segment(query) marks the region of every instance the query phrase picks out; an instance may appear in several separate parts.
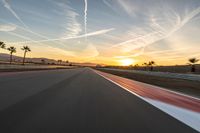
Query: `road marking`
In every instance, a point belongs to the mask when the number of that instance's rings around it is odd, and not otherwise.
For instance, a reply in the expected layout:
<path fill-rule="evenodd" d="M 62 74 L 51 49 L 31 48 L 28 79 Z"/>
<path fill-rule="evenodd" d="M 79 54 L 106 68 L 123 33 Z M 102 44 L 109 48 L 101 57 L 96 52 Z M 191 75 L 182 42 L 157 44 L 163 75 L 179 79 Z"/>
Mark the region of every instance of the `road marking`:
<path fill-rule="evenodd" d="M 171 104 L 155 99 L 152 99 L 147 97 L 141 96 L 142 95 L 135 93 L 137 92 L 132 91 L 128 88 L 120 84 L 105 76 L 103 72 L 100 72 L 95 70 L 93 71 L 107 80 L 117 85 L 127 91 L 138 97 L 148 103 L 159 109 L 164 112 L 178 120 L 187 125 L 200 132 L 200 112 L 197 111 L 197 112 L 190 110 L 186 108 L 178 107 L 180 106 L 175 106 Z M 187 95 L 182 95 L 179 94 L 182 97 L 190 98 L 192 97 L 187 97 Z M 121 77 L 113 75 L 114 76 L 120 78 L 122 78 Z M 168 91 L 171 93 L 173 93 L 173 92 L 174 91 Z M 195 100 L 199 100 L 200 103 L 200 101 L 199 99 L 195 99 Z M 164 88 L 163 91 L 166 91 Z M 177 95 L 178 93 L 174 93 L 175 94 Z M 113 74 L 109 74 L 107 75 L 111 75 Z M 154 87 L 153 84 L 152 87 Z"/>

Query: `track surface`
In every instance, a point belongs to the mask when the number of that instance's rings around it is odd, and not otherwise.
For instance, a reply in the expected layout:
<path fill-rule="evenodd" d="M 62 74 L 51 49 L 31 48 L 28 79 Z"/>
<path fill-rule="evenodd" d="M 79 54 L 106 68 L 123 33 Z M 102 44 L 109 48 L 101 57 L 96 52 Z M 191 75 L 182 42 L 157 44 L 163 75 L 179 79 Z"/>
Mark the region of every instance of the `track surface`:
<path fill-rule="evenodd" d="M 65 132 L 74 133 L 81 133 L 85 132 L 90 133 L 134 133 L 132 132 L 141 133 L 174 133 L 178 132 L 185 133 L 196 133 L 195 130 L 186 125 L 141 99 L 109 81 L 99 75 L 92 70 L 87 68 L 79 69 L 47 71 L 13 73 L 0 74 L 0 132 L 5 133 L 67 133 Z"/>

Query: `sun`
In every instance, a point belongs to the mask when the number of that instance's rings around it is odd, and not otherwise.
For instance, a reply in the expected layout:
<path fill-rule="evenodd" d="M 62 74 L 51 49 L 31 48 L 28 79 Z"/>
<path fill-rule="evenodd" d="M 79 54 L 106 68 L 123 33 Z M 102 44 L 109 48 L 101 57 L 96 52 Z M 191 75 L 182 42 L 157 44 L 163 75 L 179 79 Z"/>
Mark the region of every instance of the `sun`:
<path fill-rule="evenodd" d="M 135 61 L 133 59 L 127 58 L 128 59 L 124 59 L 120 60 L 120 64 L 124 66 L 128 66 L 133 64 Z"/>

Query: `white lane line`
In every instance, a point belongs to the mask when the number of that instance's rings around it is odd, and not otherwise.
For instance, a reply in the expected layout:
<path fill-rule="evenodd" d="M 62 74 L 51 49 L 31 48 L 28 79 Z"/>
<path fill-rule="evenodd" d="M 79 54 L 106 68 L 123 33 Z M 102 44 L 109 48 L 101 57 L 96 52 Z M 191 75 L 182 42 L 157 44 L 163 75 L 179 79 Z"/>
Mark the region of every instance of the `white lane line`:
<path fill-rule="evenodd" d="M 95 71 L 94 72 L 96 73 L 107 80 L 115 84 L 120 87 L 136 96 L 150 104 L 164 112 L 176 119 L 187 125 L 196 130 L 199 132 L 200 132 L 200 113 L 195 112 L 185 109 L 178 107 L 162 102 L 143 97 L 134 92 L 123 86 L 110 79 L 99 73 Z"/>
<path fill-rule="evenodd" d="M 200 113 L 195 112 L 182 108 L 166 103 L 159 101 L 147 98 L 146 97 L 146 101 L 151 104 L 168 114 L 173 117 L 189 126 L 198 131 L 200 131 Z"/>

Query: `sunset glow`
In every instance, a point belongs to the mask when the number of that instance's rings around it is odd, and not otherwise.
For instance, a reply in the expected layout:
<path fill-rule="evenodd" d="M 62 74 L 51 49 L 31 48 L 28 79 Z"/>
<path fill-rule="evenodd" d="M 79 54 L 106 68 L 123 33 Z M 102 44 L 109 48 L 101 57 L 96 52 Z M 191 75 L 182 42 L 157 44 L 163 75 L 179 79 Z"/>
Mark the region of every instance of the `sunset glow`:
<path fill-rule="evenodd" d="M 120 65 L 124 66 L 128 66 L 133 65 L 134 61 L 133 59 L 124 59 L 120 60 L 121 65 L 120 63 Z"/>
<path fill-rule="evenodd" d="M 34 57 L 43 57 L 55 59 L 69 60 L 75 62 L 86 62 L 111 65 L 118 65 L 119 63 L 118 57 L 123 58 L 121 65 L 129 65 L 135 62 L 126 58 L 133 58 L 137 60 L 139 64 L 152 60 L 161 65 L 167 65 L 186 64 L 188 58 L 194 57 L 199 58 L 200 56 L 200 36 L 199 38 L 200 32 L 200 0 L 170 0 L 166 1 L 158 0 L 155 1 L 151 0 L 137 1 L 139 0 L 101 0 L 97 1 L 77 0 L 68 0 L 64 1 L 60 0 L 36 0 L 32 1 L 22 0 L 0 0 L 0 40 L 5 42 L 9 46 L 14 46 L 18 49 L 16 55 L 21 56 L 23 53 L 19 49 L 24 45 L 29 45 L 33 51 L 27 56 Z M 1 50 L 0 53 L 8 53 L 4 50 Z"/>

